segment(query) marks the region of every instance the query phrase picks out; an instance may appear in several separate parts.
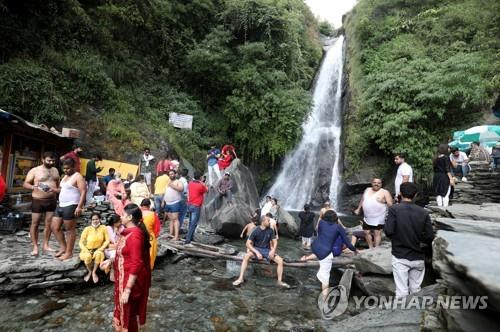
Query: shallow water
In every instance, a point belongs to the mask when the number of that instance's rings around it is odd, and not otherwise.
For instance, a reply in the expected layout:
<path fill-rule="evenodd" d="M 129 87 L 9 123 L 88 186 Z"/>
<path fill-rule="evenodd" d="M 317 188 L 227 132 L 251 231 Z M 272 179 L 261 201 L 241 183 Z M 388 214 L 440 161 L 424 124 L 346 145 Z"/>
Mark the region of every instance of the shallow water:
<path fill-rule="evenodd" d="M 186 258 L 173 265 L 171 257 L 159 263 L 153 273 L 153 279 L 148 308 L 147 331 L 248 331 L 289 330 L 294 327 L 302 327 L 304 331 L 311 330 L 320 331 L 325 330 L 328 322 L 322 321 L 316 302 L 320 291 L 320 285 L 315 276 L 317 268 L 285 268 L 285 281 L 293 287 L 287 290 L 276 287 L 275 266 L 253 265 L 246 283 L 237 288 L 231 285 L 240 269 L 234 262 L 228 264 L 221 260 Z M 113 309 L 113 284 L 77 289 L 70 289 L 63 291 L 47 291 L 43 294 L 36 294 L 13 296 L 0 299 L 0 324 L 6 331 L 111 331 L 111 321 Z M 280 255 L 296 258 L 303 254 L 299 242 L 280 238 Z M 236 241 L 232 242 L 242 249 L 244 241 Z"/>

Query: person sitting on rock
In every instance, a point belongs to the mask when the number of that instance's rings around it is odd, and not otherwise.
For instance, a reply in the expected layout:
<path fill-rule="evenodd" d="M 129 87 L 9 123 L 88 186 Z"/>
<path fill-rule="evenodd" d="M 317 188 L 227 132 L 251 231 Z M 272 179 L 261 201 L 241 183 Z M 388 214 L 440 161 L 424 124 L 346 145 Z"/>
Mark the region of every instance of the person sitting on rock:
<path fill-rule="evenodd" d="M 338 223 L 339 219 L 335 211 L 331 210 L 327 210 L 318 224 L 318 238 L 313 242 L 312 247 L 313 254 L 308 256 L 303 256 L 300 261 L 304 261 L 316 258 L 319 260 L 320 266 L 317 276 L 322 285 L 322 292 L 325 296 L 329 287 L 330 273 L 333 262 L 333 257 L 340 255 L 341 250 L 335 248 L 336 241 L 340 238 L 344 245 L 357 254 L 356 248 L 351 244 L 343 227 Z"/>
<path fill-rule="evenodd" d="M 93 283 L 97 283 L 99 279 L 96 272 L 100 264 L 105 259 L 104 251 L 107 247 L 109 243 L 109 236 L 106 227 L 101 224 L 101 217 L 99 213 L 94 212 L 91 216 L 91 225 L 86 227 L 82 232 L 79 243 L 80 251 L 80 258 L 84 263 L 89 273 L 83 278 L 87 283 L 92 275 Z"/>
<path fill-rule="evenodd" d="M 466 154 L 466 153 L 461 151 L 457 148 L 454 147 L 450 149 L 450 154 L 449 156 L 451 164 L 451 172 L 453 176 L 457 176 L 461 175 L 461 180 L 466 183 L 468 174 L 470 171 L 470 166 L 468 165 L 469 159 Z"/>
<path fill-rule="evenodd" d="M 121 218 L 118 214 L 113 214 L 108 217 L 106 229 L 107 229 L 108 235 L 110 241 L 108 247 L 104 250 L 105 258 L 106 258 L 99 266 L 101 270 L 108 274 L 109 274 L 110 280 L 114 282 L 114 274 L 112 270 L 112 262 L 115 258 L 117 245 L 120 235 L 120 234 L 124 227 L 121 223 Z"/>
<path fill-rule="evenodd" d="M 491 161 L 492 159 L 491 166 L 492 170 L 496 170 L 498 167 L 500 163 L 500 141 L 496 143 L 495 147 L 493 147 L 491 155 Z"/>
<path fill-rule="evenodd" d="M 108 186 L 109 182 L 115 179 L 115 174 L 116 170 L 113 168 L 109 168 L 108 173 L 109 174 L 103 177 L 103 182 L 105 183 L 106 187 Z"/>
<path fill-rule="evenodd" d="M 270 223 L 270 227 L 272 231 L 273 231 L 277 241 L 279 238 L 277 223 L 277 222 L 274 218 L 273 214 L 271 213 L 267 213 L 266 215 L 269 219 Z"/>
<path fill-rule="evenodd" d="M 233 158 L 233 157 L 230 153 L 226 151 L 227 152 L 222 152 L 217 164 L 221 173 L 223 171 L 231 165 Z"/>
<path fill-rule="evenodd" d="M 256 209 L 253 215 L 251 216 L 250 221 L 247 225 L 246 224 L 240 235 L 240 238 L 248 237 L 257 226 L 259 226 L 260 214 L 260 209 Z"/>
<path fill-rule="evenodd" d="M 135 182 L 131 184 L 130 189 L 131 193 L 130 198 L 132 202 L 138 206 L 139 206 L 143 199 L 146 198 L 150 198 L 151 196 L 148 186 L 145 180 L 145 176 L 141 174 L 137 178 Z"/>
<path fill-rule="evenodd" d="M 485 147 L 480 146 L 480 142 L 476 141 L 471 143 L 471 148 L 469 156 L 470 161 L 477 162 L 485 162 L 489 163 L 490 160 L 488 151 L 484 148 Z"/>
<path fill-rule="evenodd" d="M 320 210 L 319 215 L 318 224 L 320 219 L 321 220 L 323 217 L 326 211 L 333 210 L 332 206 L 331 208 L 331 203 L 329 199 L 323 203 L 323 208 Z"/>
<path fill-rule="evenodd" d="M 248 251 L 244 257 L 241 266 L 239 278 L 233 282 L 234 287 L 244 283 L 244 275 L 249 263 L 250 259 L 254 259 L 261 260 L 265 259 L 268 261 L 273 261 L 277 263 L 277 274 L 278 286 L 289 288 L 289 285 L 282 281 L 284 263 L 283 258 L 276 254 L 278 243 L 273 232 L 270 228 L 270 224 L 269 217 L 263 216 L 259 227 L 256 227 L 250 235 L 246 243 Z"/>
<path fill-rule="evenodd" d="M 222 204 L 223 197 L 227 198 L 228 205 L 231 206 L 232 204 L 232 191 L 233 183 L 230 177 L 230 173 L 226 172 L 223 178 L 218 182 L 217 187 L 217 192 L 216 205 L 215 203 L 216 210 L 220 209 L 220 208 Z"/>
<path fill-rule="evenodd" d="M 115 213 L 119 215 L 123 215 L 124 210 L 124 206 L 125 206 L 131 202 L 127 199 L 127 195 L 125 189 L 125 188 L 121 180 L 121 174 L 117 172 L 118 173 L 114 173 L 114 178 L 108 184 L 106 190 L 106 194 L 107 200 L 111 203 L 111 207 L 114 209 Z"/>

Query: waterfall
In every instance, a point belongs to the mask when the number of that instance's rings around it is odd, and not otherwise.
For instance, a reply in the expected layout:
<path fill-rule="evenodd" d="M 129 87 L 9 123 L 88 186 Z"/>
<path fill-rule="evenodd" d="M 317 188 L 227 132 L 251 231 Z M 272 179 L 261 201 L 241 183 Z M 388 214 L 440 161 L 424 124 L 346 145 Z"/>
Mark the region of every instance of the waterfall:
<path fill-rule="evenodd" d="M 341 104 L 343 61 L 343 49 L 344 37 L 340 35 L 326 51 L 313 91 L 313 109 L 303 125 L 303 136 L 297 147 L 285 158 L 282 169 L 268 194 L 278 199 L 280 205 L 286 210 L 301 210 L 304 204 L 311 202 L 315 205 L 319 205 L 329 198 L 332 203 L 332 207 L 337 208 L 338 195 L 341 182 L 339 169 L 341 129 Z"/>

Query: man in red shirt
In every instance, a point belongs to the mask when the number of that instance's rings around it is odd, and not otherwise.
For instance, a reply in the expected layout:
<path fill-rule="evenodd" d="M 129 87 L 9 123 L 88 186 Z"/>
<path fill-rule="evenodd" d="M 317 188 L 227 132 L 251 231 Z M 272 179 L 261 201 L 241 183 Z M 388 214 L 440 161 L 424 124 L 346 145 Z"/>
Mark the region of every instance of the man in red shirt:
<path fill-rule="evenodd" d="M 202 175 L 199 171 L 195 171 L 193 180 L 189 182 L 188 187 L 188 206 L 187 208 L 190 213 L 189 230 L 184 244 L 188 245 L 193 239 L 196 228 L 199 220 L 204 199 L 204 194 L 208 192 L 208 188 L 205 183 L 205 180 L 200 180 Z"/>
<path fill-rule="evenodd" d="M 82 150 L 82 148 L 76 145 L 74 145 L 73 148 L 73 150 L 60 157 L 61 162 L 69 158 L 74 160 L 75 164 L 75 168 L 76 172 L 81 172 L 80 166 L 81 164 L 79 155 L 81 154 Z"/>

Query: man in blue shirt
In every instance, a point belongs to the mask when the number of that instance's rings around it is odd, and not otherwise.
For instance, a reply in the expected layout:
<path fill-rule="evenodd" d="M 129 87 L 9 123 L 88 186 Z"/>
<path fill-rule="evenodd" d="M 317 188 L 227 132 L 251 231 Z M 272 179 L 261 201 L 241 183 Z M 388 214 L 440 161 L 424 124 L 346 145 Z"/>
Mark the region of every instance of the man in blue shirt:
<path fill-rule="evenodd" d="M 106 186 L 107 186 L 110 181 L 114 179 L 115 169 L 113 168 L 109 168 L 108 175 L 104 176 L 103 179 L 104 182 Z"/>
<path fill-rule="evenodd" d="M 221 177 L 221 176 L 217 161 L 220 156 L 220 150 L 215 147 L 217 146 L 213 145 L 212 145 L 210 150 L 209 150 L 207 155 L 208 173 L 208 183 L 209 187 L 213 187 L 218 181 Z"/>
<path fill-rule="evenodd" d="M 251 259 L 273 261 L 277 263 L 277 272 L 278 286 L 289 288 L 289 285 L 282 281 L 283 269 L 283 260 L 280 256 L 276 255 L 277 245 L 277 241 L 273 231 L 270 227 L 270 221 L 268 216 L 262 216 L 260 226 L 255 228 L 250 235 L 246 243 L 246 246 L 248 250 L 242 261 L 240 274 L 238 279 L 232 283 L 234 286 L 238 286 L 244 282 L 244 274 Z"/>

